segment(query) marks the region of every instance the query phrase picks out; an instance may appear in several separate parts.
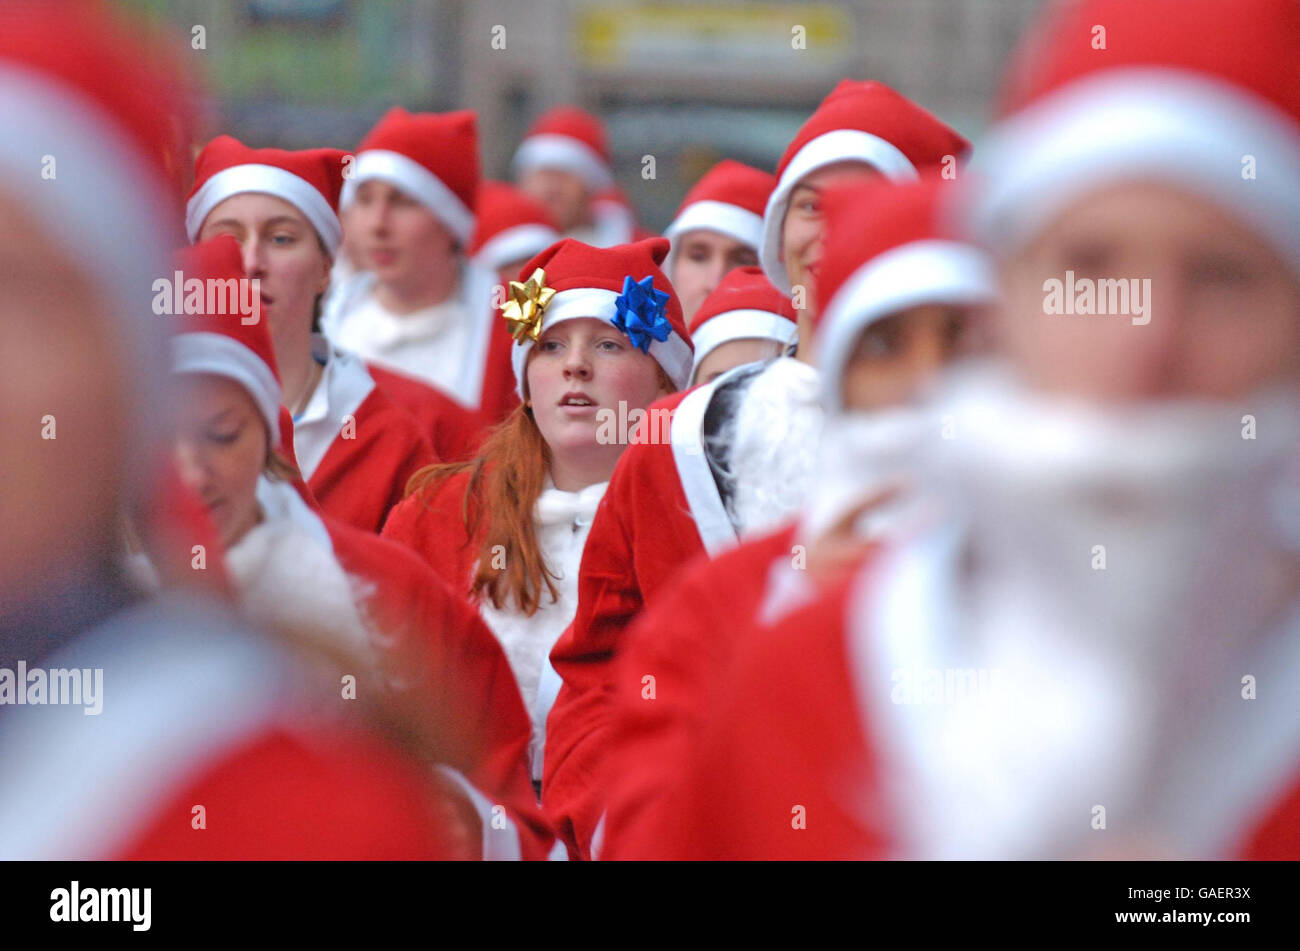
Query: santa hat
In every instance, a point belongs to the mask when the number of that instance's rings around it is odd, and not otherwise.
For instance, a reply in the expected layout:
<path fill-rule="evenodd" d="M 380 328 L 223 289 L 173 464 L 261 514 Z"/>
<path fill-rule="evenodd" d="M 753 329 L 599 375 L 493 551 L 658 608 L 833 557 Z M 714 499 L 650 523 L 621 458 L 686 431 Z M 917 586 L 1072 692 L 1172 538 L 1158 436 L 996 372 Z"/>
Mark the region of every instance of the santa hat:
<path fill-rule="evenodd" d="M 1050 219 L 1086 193 L 1112 183 L 1135 180 L 1164 182 L 1191 190 L 1235 212 L 1268 236 L 1295 268 L 1300 268 L 1300 87 L 1295 63 L 1300 47 L 1300 5 L 1293 0 L 1240 0 L 1228 6 L 1214 0 L 1086 0 L 1057 7 L 1025 44 L 1010 73 L 997 126 L 971 173 L 981 173 L 980 193 L 971 195 L 973 225 L 994 247 L 1019 247 Z"/>
<path fill-rule="evenodd" d="M 173 374 L 200 373 L 224 376 L 244 386 L 259 409 L 267 425 L 272 447 L 278 447 L 281 442 L 279 419 L 282 391 L 268 327 L 257 312 L 232 307 L 237 313 L 213 313 L 185 314 L 171 318 L 180 322 L 171 344 Z M 206 283 L 244 280 L 244 272 L 239 242 L 230 235 L 221 235 L 177 252 L 175 266 L 185 283 L 197 279 Z M 224 302 L 239 301 L 243 294 L 221 296 Z"/>
<path fill-rule="evenodd" d="M 267 193 L 288 202 L 307 218 L 332 255 L 337 249 L 343 235 L 337 212 L 346 153 L 341 150 L 325 148 L 296 151 L 269 148 L 254 149 L 225 134 L 210 141 L 196 159 L 195 183 L 187 199 L 186 228 L 190 242 L 196 241 L 204 222 L 215 207 L 227 198 L 244 193 Z"/>
<path fill-rule="evenodd" d="M 694 348 L 692 378 L 705 357 L 720 345 L 735 340 L 764 338 L 787 346 L 795 341 L 797 332 L 796 316 L 791 300 L 767 280 L 759 267 L 744 267 L 731 270 L 704 301 L 692 320 L 689 328 Z"/>
<path fill-rule="evenodd" d="M 624 192 L 616 186 L 611 186 L 591 197 L 591 211 L 597 246 L 606 247 L 634 242 L 653 235 L 644 232 L 637 223 L 635 210 Z"/>
<path fill-rule="evenodd" d="M 554 168 L 570 172 L 581 178 L 592 192 L 602 191 L 614 185 L 610 156 L 605 129 L 599 120 L 584 110 L 573 106 L 559 106 L 545 113 L 530 128 L 515 154 L 513 162 L 516 175 L 538 168 Z"/>
<path fill-rule="evenodd" d="M 479 189 L 476 207 L 477 226 L 469 249 L 470 257 L 487 269 L 495 272 L 504 266 L 533 256 L 559 240 L 561 236 L 547 207 L 520 189 L 505 183 L 485 181 Z"/>
<path fill-rule="evenodd" d="M 675 217 L 663 234 L 673 242 L 664 270 L 673 274 L 679 235 L 695 230 L 708 230 L 722 234 L 758 251 L 763 242 L 763 217 L 768 199 L 776 185 L 776 179 L 773 175 L 732 160 L 723 160 L 714 166 L 690 189 L 678 209 Z"/>
<path fill-rule="evenodd" d="M 467 247 L 472 239 L 475 226 L 474 204 L 480 180 L 480 169 L 476 117 L 472 111 L 464 110 L 440 114 L 413 114 L 398 106 L 389 110 L 358 146 L 354 167 L 343 185 L 342 206 L 351 204 L 359 185 L 369 180 L 384 181 L 408 194 L 426 207 Z"/>
<path fill-rule="evenodd" d="M 692 368 L 692 345 L 677 296 L 659 266 L 668 252 L 668 241 L 660 237 L 639 242 L 599 249 L 570 238 L 559 242 L 536 256 L 521 268 L 518 281 L 510 284 L 510 298 L 501 309 L 515 338 L 511 356 L 520 398 L 524 400 L 525 364 L 534 342 L 549 328 L 566 320 L 584 318 L 608 320 L 628 336 L 634 345 L 654 358 L 678 388 L 687 386 Z M 537 270 L 543 271 L 544 281 L 534 280 Z"/>
<path fill-rule="evenodd" d="M 816 322 L 814 336 L 825 406 L 829 412 L 843 411 L 842 383 L 845 366 L 863 330 L 879 319 L 917 305 L 973 305 L 990 302 L 995 294 L 995 278 L 986 253 L 959 239 L 948 225 L 955 183 L 927 175 L 921 181 L 899 184 L 876 182 L 839 187 L 827 192 L 826 249 L 819 277 L 818 296 L 825 301 Z"/>
<path fill-rule="evenodd" d="M 969 142 L 933 115 L 880 82 L 842 80 L 795 135 L 777 167 L 777 185 L 769 198 L 764 217 L 764 236 L 760 254 L 761 265 L 775 285 L 786 292 L 792 291 L 782 258 L 782 231 L 791 193 L 802 179 L 819 169 L 845 160 L 867 164 L 892 181 L 914 180 L 922 168 L 939 164 L 950 155 L 954 161 L 963 159 L 970 150 Z"/>
<path fill-rule="evenodd" d="M 142 24 L 117 20 L 101 3 L 0 3 L 0 110 L 4 131 L 0 138 L 0 168 L 5 172 L 7 196 L 26 208 L 40 228 L 92 277 L 118 312 L 133 316 L 126 328 L 132 339 L 131 357 L 141 359 L 150 345 L 149 322 L 138 317 L 149 312 L 153 278 L 167 265 L 171 224 L 179 219 L 180 165 L 190 118 L 181 77 L 164 49 L 141 41 Z"/>

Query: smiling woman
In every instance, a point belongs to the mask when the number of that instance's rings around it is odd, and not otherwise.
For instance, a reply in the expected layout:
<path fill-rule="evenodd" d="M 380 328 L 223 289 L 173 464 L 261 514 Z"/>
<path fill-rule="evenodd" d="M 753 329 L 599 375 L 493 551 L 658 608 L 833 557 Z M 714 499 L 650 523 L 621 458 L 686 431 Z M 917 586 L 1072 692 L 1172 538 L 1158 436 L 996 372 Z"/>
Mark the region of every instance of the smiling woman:
<path fill-rule="evenodd" d="M 503 311 L 514 337 L 512 359 L 522 405 L 489 435 L 476 460 L 430 467 L 413 477 L 408 498 L 394 509 L 383 533 L 414 548 L 452 585 L 472 598 L 505 649 L 533 721 L 533 780 L 540 781 L 546 717 L 560 684 L 547 659 L 551 648 L 575 611 L 578 567 L 593 515 L 627 442 L 604 439 L 603 413 L 637 411 L 684 385 L 691 368 L 691 351 L 678 302 L 659 266 L 669 248 L 666 239 L 653 240 L 601 250 L 570 239 L 556 244 L 525 265 Z"/>

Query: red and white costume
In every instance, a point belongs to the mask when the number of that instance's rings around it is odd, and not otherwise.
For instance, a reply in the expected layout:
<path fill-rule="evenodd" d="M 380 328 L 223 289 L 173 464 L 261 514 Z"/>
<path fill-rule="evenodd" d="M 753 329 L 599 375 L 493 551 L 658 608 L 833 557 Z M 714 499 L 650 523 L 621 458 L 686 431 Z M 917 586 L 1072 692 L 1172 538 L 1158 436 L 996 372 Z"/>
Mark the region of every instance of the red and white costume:
<path fill-rule="evenodd" d="M 402 497 L 406 482 L 415 471 L 436 460 L 431 447 L 410 416 L 379 389 L 361 360 L 317 334 L 312 339 L 313 358 L 322 366 L 321 377 L 304 410 L 295 421 L 294 448 L 306 481 L 325 512 L 363 530 L 378 532 L 390 508 Z M 267 193 L 291 203 L 304 214 L 331 253 L 337 250 L 342 233 L 336 212 L 345 152 L 324 148 L 297 152 L 274 149 L 251 149 L 228 135 L 210 141 L 197 158 L 195 184 L 188 198 L 186 224 L 190 241 L 196 240 L 207 217 L 220 203 L 237 194 L 250 192 Z"/>
<path fill-rule="evenodd" d="M 771 532 L 801 507 L 814 462 L 814 449 L 821 422 L 817 370 L 804 363 L 783 357 L 761 369 L 737 368 L 707 384 L 660 402 L 654 409 L 674 409 L 668 445 L 633 445 L 620 461 L 592 530 L 579 581 L 579 607 L 573 624 L 557 644 L 551 660 L 565 682 L 548 725 L 546 806 L 559 833 L 579 855 L 589 856 L 609 785 L 602 777 L 614 707 L 615 662 L 629 624 L 679 567 L 703 549 L 714 557 L 743 538 Z M 824 166 L 844 161 L 864 162 L 891 178 L 916 178 L 919 169 L 940 163 L 944 155 L 964 156 L 969 144 L 942 122 L 881 84 L 843 81 L 802 127 L 783 157 L 764 217 L 765 240 L 759 251 L 765 273 L 780 290 L 789 287 L 780 259 L 780 235 L 790 194 L 803 177 Z M 735 476 L 725 499 L 706 443 L 727 442 L 723 466 Z M 708 433 L 708 420 L 719 417 L 716 439 Z"/>
<path fill-rule="evenodd" d="M 266 628 L 306 630 L 327 649 L 343 652 L 402 692 L 418 687 L 430 700 L 424 713 L 434 725 L 436 751 L 442 768 L 452 770 L 479 812 L 483 828 L 483 853 L 486 858 L 544 858 L 551 840 L 534 802 L 526 771 L 527 721 L 504 655 L 472 610 L 406 549 L 315 512 L 293 484 L 261 478 L 257 502 L 263 519 L 227 550 L 225 562 L 238 602 L 250 618 Z M 260 409 L 275 443 L 280 440 L 279 385 L 266 326 L 217 315 L 189 319 L 172 344 L 174 373 L 219 373 L 244 385 Z M 224 237 L 195 247 L 180 262 L 184 272 L 222 279 L 239 271 L 239 250 L 233 238 Z M 494 816 L 492 805 L 505 805 L 505 816 Z"/>
<path fill-rule="evenodd" d="M 508 360 L 508 340 L 502 342 L 490 309 L 495 276 L 467 259 L 462 262 L 458 287 L 448 299 L 408 315 L 389 312 L 373 295 L 375 275 L 363 271 L 331 293 L 322 322 L 327 334 L 341 347 L 359 354 L 365 361 L 437 388 L 489 426 L 513 408 Z M 357 189 L 368 180 L 386 181 L 425 206 L 467 249 L 475 231 L 474 206 L 480 178 L 476 124 L 473 112 L 461 111 L 443 114 L 414 114 L 394 106 L 358 146 L 353 171 L 344 184 L 341 199 L 345 207 L 353 201 Z"/>
<path fill-rule="evenodd" d="M 607 486 L 602 482 L 575 492 L 557 490 L 549 481 L 536 506 L 534 523 L 545 564 L 557 577 L 558 599 L 554 601 L 543 591 L 540 610 L 527 617 L 508 603 L 499 610 L 487 601 L 479 601 L 479 610 L 504 647 L 533 718 L 533 776 L 541 781 L 547 717 L 560 683 L 547 657 L 554 643 L 571 620 L 576 607 L 579 566 L 595 512 Z M 545 286 L 556 291 L 539 318 L 538 335 L 561 321 L 589 317 L 612 319 L 626 277 L 640 282 L 649 276 L 658 288 L 670 286 L 657 267 L 668 247 L 661 238 L 602 251 L 569 239 L 546 250 L 525 265 L 519 276 L 527 279 L 538 267 L 545 272 Z M 483 539 L 469 536 L 467 522 L 482 516 L 476 499 L 465 499 L 468 473 L 450 478 L 430 495 L 414 495 L 396 508 L 383 533 L 416 549 L 456 590 L 468 592 Z M 647 350 L 679 382 L 690 366 L 690 349 L 675 298 L 668 299 L 663 317 L 669 329 L 665 340 L 652 340 Z M 514 348 L 514 360 L 522 392 L 528 350 L 534 345 L 531 335 L 524 334 Z"/>
<path fill-rule="evenodd" d="M 931 441 L 919 459 L 923 485 L 955 515 L 894 546 L 847 585 L 761 634 L 737 664 L 692 762 L 679 834 L 663 854 L 703 858 L 1185 858 L 1294 859 L 1300 856 L 1300 723 L 1288 707 L 1300 683 L 1300 606 L 1294 588 L 1297 446 L 1300 434 L 1294 390 L 1249 399 L 1271 432 L 1246 455 L 1224 450 L 1221 434 L 1240 424 L 1240 407 L 1228 403 L 1133 404 L 1118 411 L 1031 394 L 1005 375 L 955 377 L 934 409 L 951 420 L 958 439 Z M 1260 0 L 1235 7 L 1234 31 L 1223 33 L 1215 3 L 1093 1 L 1063 6 L 1027 45 L 989 149 L 984 188 L 971 194 L 970 217 L 996 244 L 1019 248 L 1049 216 L 1110 183 L 1155 180 L 1220 202 L 1270 240 L 1295 271 L 1300 268 L 1291 210 L 1300 197 L 1300 96 L 1265 64 L 1287 62 L 1300 46 L 1300 17 L 1292 4 Z M 1236 188 L 1221 171 L 1250 142 L 1286 171 L 1255 195 Z M 1076 48 L 1076 37 L 1101 22 L 1113 37 L 1103 58 Z M 1126 567 L 1100 572 L 1085 554 L 1101 539 Z M 1272 695 L 1253 692 L 1255 670 L 1268 671 Z"/>
<path fill-rule="evenodd" d="M 451 836 L 440 810 L 447 801 L 429 790 L 406 761 L 364 730 L 308 721 L 298 701 L 302 681 L 282 654 L 238 623 L 212 597 L 175 593 L 142 603 L 111 574 L 107 583 L 88 574 L 34 596 L 32 604 L 5 603 L 6 622 L 25 616 L 53 622 L 0 636 L 0 653 L 57 668 L 103 670 L 100 712 L 89 716 L 80 704 L 0 706 L 0 750 L 9 768 L 0 783 L 0 856 L 6 859 L 204 858 L 439 859 L 473 854 Z M 155 321 L 144 320 L 153 281 L 169 271 L 162 244 L 180 213 L 182 189 L 175 179 L 182 152 L 175 133 L 190 118 L 179 102 L 180 79 L 158 67 L 164 53 L 142 43 L 137 25 L 109 15 L 102 3 L 8 4 L 0 8 L 0 107 L 7 119 L 0 164 L 17 174 L 47 150 L 60 157 L 59 189 L 26 189 L 11 196 L 40 207 L 40 227 L 68 247 L 103 291 L 104 307 L 87 312 L 86 319 L 121 318 L 114 328 L 123 345 L 114 354 L 137 397 L 163 378 Z M 182 535 L 164 522 L 187 505 L 150 502 L 145 538 Z M 143 446 L 153 437 L 140 422 L 154 417 L 131 406 L 129 444 Z M 169 541 L 155 552 L 163 580 L 173 577 Z M 40 653 L 28 653 L 10 636 L 32 633 Z M 185 551 L 196 537 L 211 542 L 210 525 L 186 538 Z M 195 828 L 195 805 L 205 806 L 205 828 Z"/>
<path fill-rule="evenodd" d="M 768 340 L 785 349 L 794 344 L 797 338 L 796 315 L 790 298 L 775 288 L 758 267 L 734 268 L 708 296 L 691 320 L 690 329 L 695 348 L 692 384 L 696 381 L 699 366 L 706 356 L 721 345 L 736 340 Z"/>

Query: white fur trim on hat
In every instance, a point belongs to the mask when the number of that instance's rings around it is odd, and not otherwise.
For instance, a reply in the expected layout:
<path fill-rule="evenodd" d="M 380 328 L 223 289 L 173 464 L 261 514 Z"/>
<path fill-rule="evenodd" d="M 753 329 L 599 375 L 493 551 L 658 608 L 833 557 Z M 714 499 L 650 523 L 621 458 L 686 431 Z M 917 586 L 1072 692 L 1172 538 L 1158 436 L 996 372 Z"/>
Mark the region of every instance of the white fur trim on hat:
<path fill-rule="evenodd" d="M 611 170 L 599 154 L 586 144 L 572 137 L 558 134 L 536 134 L 525 138 L 516 152 L 513 161 L 516 173 L 541 168 L 557 168 L 576 174 L 585 181 L 591 190 L 599 191 L 612 187 L 614 180 Z"/>
<path fill-rule="evenodd" d="M 670 250 L 661 269 L 672 279 L 676 253 L 679 244 L 678 237 L 690 231 L 703 230 L 717 232 L 746 245 L 757 252 L 763 241 L 763 217 L 734 204 L 712 200 L 702 200 L 689 204 L 664 231 L 663 236 L 670 239 Z"/>
<path fill-rule="evenodd" d="M 272 446 L 279 446 L 279 410 L 282 397 L 281 388 L 267 364 L 251 350 L 238 341 L 223 334 L 207 332 L 181 333 L 171 340 L 171 370 L 173 374 L 201 373 L 219 375 L 231 379 L 245 387 L 267 423 Z"/>
<path fill-rule="evenodd" d="M 1169 68 L 1137 67 L 1111 70 L 1076 81 L 1048 95 L 998 126 L 971 168 L 982 176 L 983 190 L 972 198 L 972 220 L 980 236 L 999 248 L 1017 248 L 1050 219 L 1086 193 L 1115 182 L 1139 179 L 1165 181 L 1197 191 L 1256 225 L 1279 249 L 1295 269 L 1300 269 L 1300 135 L 1295 118 L 1243 90 L 1202 74 Z M 1243 161 L 1253 155 L 1259 178 L 1243 177 Z"/>
<path fill-rule="evenodd" d="M 468 244 L 472 237 L 475 224 L 475 215 L 445 183 L 421 164 L 403 154 L 388 150 L 372 149 L 357 153 L 352 173 L 344 183 L 341 200 L 341 206 L 350 205 L 360 184 L 373 179 L 384 181 L 408 193 L 437 216 L 463 244 Z"/>
<path fill-rule="evenodd" d="M 539 336 L 560 322 L 587 317 L 611 322 L 617 312 L 615 301 L 621 293 L 601 288 L 571 288 L 556 293 L 543 313 L 543 318 Z M 648 354 L 656 360 L 679 389 L 687 386 L 692 368 L 691 348 L 674 329 L 664 341 L 652 340 Z M 527 337 L 523 343 L 516 342 L 512 346 L 511 357 L 520 399 L 524 400 L 525 369 L 528 354 L 535 342 Z"/>
<path fill-rule="evenodd" d="M 769 198 L 764 217 L 764 233 L 760 253 L 761 266 L 772 282 L 787 295 L 793 292 L 782 258 L 782 233 L 790 195 L 803 178 L 823 167 L 843 161 L 858 161 L 870 166 L 892 181 L 906 181 L 918 178 L 917 170 L 903 152 L 885 139 L 863 131 L 850 129 L 837 129 L 816 137 L 804 145 L 788 164 Z"/>
<path fill-rule="evenodd" d="M 988 257 L 975 247 L 954 241 L 931 240 L 912 242 L 890 250 L 864 263 L 845 281 L 826 307 L 817 336 L 817 364 L 821 372 L 824 405 L 830 413 L 844 409 L 841 390 L 845 364 L 860 333 L 876 320 L 910 307 L 927 304 L 974 304 L 992 300 L 997 288 Z"/>
<path fill-rule="evenodd" d="M 532 223 L 519 225 L 505 229 L 488 240 L 474 256 L 475 263 L 495 272 L 512 263 L 525 261 L 560 240 L 561 236 L 555 229 L 543 224 Z"/>
<path fill-rule="evenodd" d="M 244 164 L 227 168 L 210 177 L 188 202 L 186 212 L 186 228 L 189 241 L 195 242 L 207 217 L 218 204 L 230 197 L 244 193 L 265 193 L 289 202 L 307 218 L 332 254 L 336 251 L 341 240 L 342 230 L 338 217 L 325 196 L 314 186 L 301 177 L 279 167 L 260 164 Z"/>
<path fill-rule="evenodd" d="M 753 309 L 738 309 L 717 314 L 704 322 L 693 332 L 694 358 L 692 373 L 692 383 L 701 363 L 708 354 L 722 344 L 736 340 L 751 339 L 771 340 L 786 345 L 793 343 L 797 335 L 797 324 L 784 316 L 768 311 Z"/>

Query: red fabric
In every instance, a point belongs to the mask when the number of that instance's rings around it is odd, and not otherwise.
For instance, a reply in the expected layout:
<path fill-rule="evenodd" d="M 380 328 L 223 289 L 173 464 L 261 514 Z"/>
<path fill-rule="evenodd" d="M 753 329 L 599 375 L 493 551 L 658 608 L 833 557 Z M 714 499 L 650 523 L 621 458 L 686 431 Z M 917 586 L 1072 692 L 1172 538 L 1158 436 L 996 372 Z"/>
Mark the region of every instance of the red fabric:
<path fill-rule="evenodd" d="M 408 413 L 431 444 L 436 461 L 451 462 L 471 458 L 481 441 L 483 433 L 478 415 L 463 406 L 439 389 L 397 371 L 375 364 L 367 364 L 367 370 L 383 394 Z"/>
<path fill-rule="evenodd" d="M 733 160 L 727 159 L 716 164 L 689 190 L 676 212 L 675 218 L 680 216 L 690 205 L 702 201 L 711 201 L 734 205 L 759 216 L 764 215 L 768 198 L 777 184 L 776 178 L 771 174 Z"/>
<path fill-rule="evenodd" d="M 578 605 L 573 623 L 559 638 L 549 657 L 564 682 L 547 722 L 543 803 L 555 827 L 574 856 L 588 857 L 593 833 L 605 805 L 600 778 L 614 706 L 615 660 L 625 641 L 627 626 L 688 560 L 704 549 L 678 476 L 670 444 L 631 444 L 621 457 L 594 518 L 583 555 L 578 582 Z M 660 409 L 675 409 L 689 391 L 679 391 L 650 406 L 647 421 Z"/>
<path fill-rule="evenodd" d="M 345 438 L 343 431 L 336 437 L 306 484 L 324 512 L 357 528 L 378 533 L 389 511 L 403 496 L 407 480 L 418 470 L 435 461 L 433 450 L 413 419 L 399 407 L 377 386 L 355 411 L 354 438 Z"/>
<path fill-rule="evenodd" d="M 882 856 L 887 845 L 872 795 L 876 768 L 863 733 L 845 658 L 845 584 L 839 584 L 810 605 L 767 630 L 759 630 L 735 656 L 735 662 L 704 717 L 705 727 L 686 768 L 676 822 L 660 822 L 660 840 L 637 842 L 638 854 L 672 859 L 868 859 Z M 805 828 L 794 828 L 801 807 Z"/>
<path fill-rule="evenodd" d="M 470 536 L 466 528 L 465 492 L 470 473 L 465 472 L 446 478 L 432 494 L 427 492 L 408 497 L 393 508 L 382 530 L 383 537 L 399 543 L 417 553 L 449 587 L 464 597 L 470 599 L 470 585 L 481 539 Z M 467 512 L 471 519 L 480 514 L 471 498 Z"/>
<path fill-rule="evenodd" d="M 487 242 L 510 229 L 526 225 L 541 225 L 555 232 L 555 241 L 560 237 L 549 209 L 535 198 L 513 185 L 494 181 L 485 181 L 480 185 L 476 207 L 476 229 L 468 250 L 469 257 L 476 257 Z"/>
<path fill-rule="evenodd" d="M 476 116 L 471 110 L 460 110 L 441 114 L 411 113 L 400 107 L 392 107 L 358 145 L 357 153 L 374 150 L 392 151 L 405 156 L 422 166 L 446 186 L 468 209 L 473 210 L 480 179 L 480 171 Z"/>
<path fill-rule="evenodd" d="M 1255 828 L 1251 829 L 1245 837 L 1237 857 L 1244 860 L 1267 861 L 1300 861 L 1300 763 L 1298 766 L 1285 794 L 1277 799 Z"/>
<path fill-rule="evenodd" d="M 703 302 L 692 319 L 690 329 L 692 336 L 709 320 L 721 314 L 743 309 L 763 311 L 781 316 L 794 324 L 798 321 L 791 299 L 770 282 L 759 267 L 743 267 L 731 270 Z"/>
<path fill-rule="evenodd" d="M 375 587 L 365 606 L 365 615 L 392 639 L 387 656 L 395 671 L 408 678 L 412 670 L 426 670 L 426 677 L 419 686 L 428 701 L 427 720 L 432 726 L 437 761 L 455 768 L 494 802 L 505 806 L 519 828 L 525 859 L 545 859 L 554 839 L 537 805 L 527 758 L 532 726 L 505 654 L 476 611 L 459 593 L 440 581 L 417 556 L 402 545 L 326 519 L 337 558 L 347 574 L 368 580 Z"/>
<path fill-rule="evenodd" d="M 789 558 L 796 528 L 791 525 L 735 547 L 711 560 L 702 552 L 684 569 L 680 580 L 671 585 L 629 628 L 624 649 L 616 665 L 614 718 L 606 764 L 607 813 L 600 859 L 663 858 L 660 842 L 673 836 L 671 826 L 681 819 L 675 791 L 697 735 L 704 729 L 711 695 L 748 638 L 765 595 L 770 568 L 775 560 Z M 644 676 L 654 676 L 654 698 L 645 697 Z"/>
<path fill-rule="evenodd" d="M 413 860 L 473 858 L 477 844 L 447 819 L 454 807 L 446 796 L 435 795 L 422 771 L 370 738 L 349 733 L 319 731 L 309 739 L 270 728 L 261 735 L 224 754 L 172 796 L 115 859 L 138 860 Z M 194 830 L 192 807 L 204 805 L 206 828 Z"/>
<path fill-rule="evenodd" d="M 573 139 L 590 148 L 608 166 L 611 161 L 605 129 L 600 120 L 577 106 L 558 106 L 541 115 L 528 130 L 525 138 L 537 135 L 557 135 Z"/>
<path fill-rule="evenodd" d="M 1024 44 L 1009 73 L 1001 98 L 1000 115 L 1017 111 L 1040 97 L 1075 80 L 1103 70 L 1148 66 L 1171 67 L 1220 79 L 1249 90 L 1294 117 L 1300 117 L 1300 83 L 1296 83 L 1295 52 L 1300 46 L 1300 6 L 1291 0 L 1238 0 L 1232 5 L 1230 29 L 1224 22 L 1224 5 L 1218 0 L 1148 0 L 1137 4 L 1122 0 L 1086 0 L 1076 3 L 1051 5 L 1045 20 Z M 1105 26 L 1105 51 L 1093 49 L 1094 26 Z"/>
<path fill-rule="evenodd" d="M 796 155 L 809 143 L 823 134 L 842 129 L 864 131 L 893 144 L 918 169 L 939 164 L 947 154 L 962 159 L 970 152 L 970 143 L 932 114 L 880 82 L 846 80 L 841 81 L 804 124 L 786 150 L 777 166 L 777 179 L 781 178 Z"/>
<path fill-rule="evenodd" d="M 339 149 L 321 148 L 295 151 L 271 148 L 251 148 L 230 135 L 222 135 L 215 138 L 204 147 L 196 159 L 195 180 L 186 201 L 192 199 L 208 180 L 221 171 L 241 165 L 265 165 L 279 168 L 292 174 L 314 187 L 331 208 L 337 212 L 343 181 L 343 163 L 347 153 Z M 287 196 L 276 195 L 287 200 Z"/>

